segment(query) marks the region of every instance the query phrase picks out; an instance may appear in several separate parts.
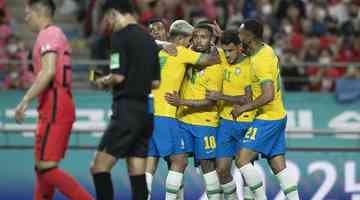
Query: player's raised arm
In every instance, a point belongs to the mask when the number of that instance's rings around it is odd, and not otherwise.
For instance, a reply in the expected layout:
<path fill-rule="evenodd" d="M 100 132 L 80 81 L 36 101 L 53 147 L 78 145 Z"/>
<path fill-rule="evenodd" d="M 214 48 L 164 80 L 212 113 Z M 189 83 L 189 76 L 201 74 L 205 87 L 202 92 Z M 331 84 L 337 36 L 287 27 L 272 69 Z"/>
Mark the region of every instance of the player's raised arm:
<path fill-rule="evenodd" d="M 50 87 L 50 84 L 55 75 L 56 71 L 56 64 L 57 54 L 53 52 L 48 52 L 41 57 L 41 62 L 42 66 L 43 66 L 36 79 L 28 91 L 27 91 L 22 100 L 17 107 L 15 111 L 15 117 L 17 122 L 20 123 L 22 122 L 24 115 L 25 112 L 32 100 L 41 94 L 46 88 Z"/>

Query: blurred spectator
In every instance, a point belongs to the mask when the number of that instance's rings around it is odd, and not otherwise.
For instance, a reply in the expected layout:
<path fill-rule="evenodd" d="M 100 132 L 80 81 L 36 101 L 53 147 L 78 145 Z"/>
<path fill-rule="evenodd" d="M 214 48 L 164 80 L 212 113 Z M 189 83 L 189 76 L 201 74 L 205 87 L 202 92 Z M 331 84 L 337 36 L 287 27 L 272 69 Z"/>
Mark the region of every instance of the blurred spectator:
<path fill-rule="evenodd" d="M 15 36 L 11 36 L 8 40 L 7 44 L 6 49 L 7 58 L 12 61 L 20 61 L 20 64 L 11 63 L 7 65 L 6 69 L 6 75 L 3 88 L 8 89 L 27 89 L 31 84 L 34 80 L 34 76 L 32 72 L 30 72 L 28 63 L 27 62 L 28 56 L 28 52 L 25 48 L 24 42 L 19 39 L 19 38 Z"/>
<path fill-rule="evenodd" d="M 10 26 L 6 21 L 5 11 L 1 9 L 0 10 L 0 60 L 5 59 L 6 59 L 6 50 L 5 52 L 6 43 L 11 35 L 12 35 L 12 30 Z M 4 67 L 6 65 L 1 64 L 0 65 L 0 72 Z"/>

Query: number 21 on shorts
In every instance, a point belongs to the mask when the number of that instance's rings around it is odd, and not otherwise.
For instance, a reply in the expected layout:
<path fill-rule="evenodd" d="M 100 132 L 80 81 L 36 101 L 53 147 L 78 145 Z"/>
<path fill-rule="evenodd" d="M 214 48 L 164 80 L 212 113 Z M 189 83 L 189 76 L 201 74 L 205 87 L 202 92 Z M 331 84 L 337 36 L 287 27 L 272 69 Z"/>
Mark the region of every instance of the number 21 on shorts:
<path fill-rule="evenodd" d="M 215 136 L 205 136 L 204 139 L 204 146 L 205 150 L 214 149 L 216 148 L 216 141 Z"/>
<path fill-rule="evenodd" d="M 250 127 L 246 133 L 244 138 L 246 139 L 255 140 L 257 131 L 257 128 Z"/>

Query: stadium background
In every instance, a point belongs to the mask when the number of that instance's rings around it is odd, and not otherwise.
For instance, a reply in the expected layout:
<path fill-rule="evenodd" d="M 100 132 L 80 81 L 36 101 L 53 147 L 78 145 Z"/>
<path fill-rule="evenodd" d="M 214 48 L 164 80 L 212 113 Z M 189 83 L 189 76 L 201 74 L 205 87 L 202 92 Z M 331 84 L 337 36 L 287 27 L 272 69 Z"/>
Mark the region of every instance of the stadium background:
<path fill-rule="evenodd" d="M 174 0 L 137 0 L 139 18 L 143 23 L 151 16 L 165 17 L 169 21 L 179 17 L 184 18 L 193 23 L 204 18 L 218 20 L 223 27 L 236 27 L 242 18 L 255 16 L 263 19 L 269 29 L 264 37 L 275 47 L 281 58 L 285 93 L 284 98 L 288 114 L 288 164 L 295 177 L 299 178 L 299 191 L 302 199 L 332 199 L 341 200 L 350 199 L 355 200 L 360 199 L 360 93 L 360 75 L 359 71 L 360 51 L 360 18 L 358 1 L 340 0 L 289 1 L 283 0 L 250 0 L 246 1 L 238 0 L 219 1 L 207 0 L 182 1 Z M 0 22 L 0 143 L 0 199 L 9 200 L 31 199 L 34 181 L 32 144 L 36 113 L 34 104 L 27 114 L 25 125 L 16 125 L 13 119 L 13 110 L 33 78 L 28 69 L 28 53 L 36 37 L 27 30 L 23 20 L 24 14 L 24 0 L 0 0 L 0 8 L 5 13 Z M 84 186 L 94 194 L 94 190 L 89 170 L 89 166 L 99 137 L 109 118 L 111 98 L 108 93 L 95 91 L 87 81 L 87 73 L 89 69 L 106 63 L 106 54 L 103 48 L 106 38 L 97 20 L 101 15 L 97 8 L 101 1 L 91 0 L 74 1 L 70 0 L 58 1 L 59 8 L 56 19 L 71 41 L 74 52 L 74 94 L 76 101 L 78 119 L 70 142 L 71 148 L 62 166 L 82 182 Z M 199 199 L 203 192 L 202 180 L 196 173 L 194 168 L 190 167 L 185 178 L 185 199 Z M 119 163 L 114 172 L 113 177 L 117 199 L 129 199 L 129 185 L 123 163 Z M 283 199 L 277 182 L 264 163 L 260 161 L 259 166 L 265 172 L 267 193 L 270 199 Z M 162 162 L 155 179 L 155 200 L 164 196 L 164 185 L 166 173 L 166 166 Z M 311 22 L 310 30 L 307 30 L 307 22 Z M 55 199 L 65 199 L 58 194 Z M 331 29 L 335 23 L 336 33 Z M 18 49 L 10 49 L 15 45 Z"/>

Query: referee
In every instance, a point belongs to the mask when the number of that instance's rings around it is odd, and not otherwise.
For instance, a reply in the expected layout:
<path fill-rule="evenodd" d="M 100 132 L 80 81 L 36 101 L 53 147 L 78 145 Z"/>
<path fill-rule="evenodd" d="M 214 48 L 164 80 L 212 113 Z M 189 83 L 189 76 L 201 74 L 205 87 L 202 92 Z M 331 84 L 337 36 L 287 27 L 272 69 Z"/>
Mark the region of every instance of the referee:
<path fill-rule="evenodd" d="M 111 42 L 111 53 L 110 74 L 96 80 L 96 84 L 100 89 L 111 88 L 113 94 L 112 113 L 111 120 L 100 141 L 91 170 L 96 191 L 97 200 L 113 200 L 114 195 L 110 171 L 119 159 L 126 159 L 128 171 L 132 188 L 133 200 L 146 200 L 148 195 L 145 178 L 145 168 L 148 145 L 148 141 L 151 136 L 153 123 L 152 115 L 148 114 L 147 109 L 147 98 L 152 88 L 160 84 L 160 70 L 158 54 L 159 50 L 155 42 L 150 35 L 143 30 L 137 23 L 133 13 L 133 7 L 130 0 L 109 0 L 105 5 L 105 13 L 104 20 L 112 31 Z"/>

